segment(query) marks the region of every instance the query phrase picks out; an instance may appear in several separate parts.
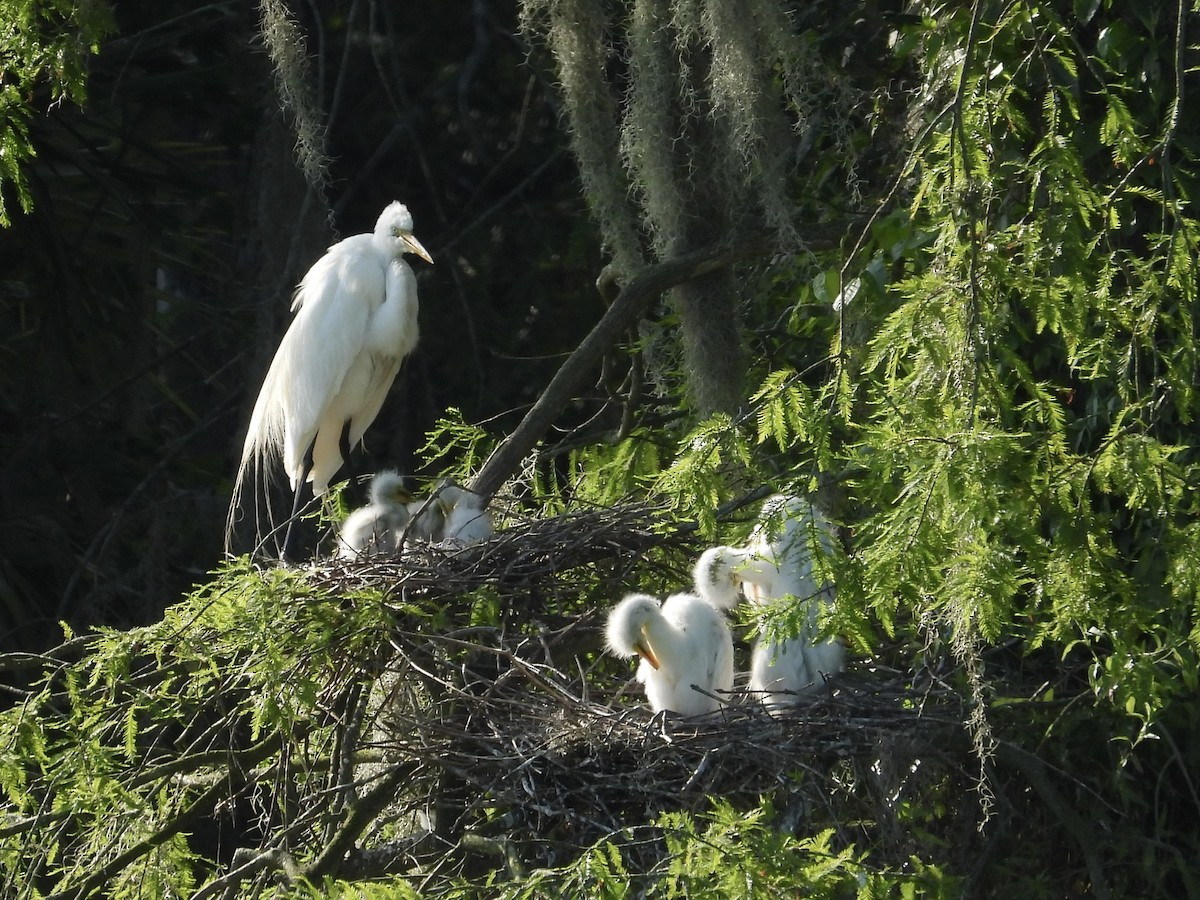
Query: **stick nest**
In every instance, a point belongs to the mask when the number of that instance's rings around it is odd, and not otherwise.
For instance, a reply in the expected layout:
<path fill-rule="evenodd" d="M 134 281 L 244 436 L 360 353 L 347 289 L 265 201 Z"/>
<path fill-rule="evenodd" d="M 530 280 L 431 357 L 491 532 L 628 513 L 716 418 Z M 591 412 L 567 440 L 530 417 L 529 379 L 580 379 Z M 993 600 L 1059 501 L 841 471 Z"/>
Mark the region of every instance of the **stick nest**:
<path fill-rule="evenodd" d="M 770 715 L 738 685 L 720 712 L 704 717 L 652 716 L 631 678 L 629 664 L 601 654 L 603 614 L 626 590 L 675 591 L 690 581 L 690 565 L 702 549 L 688 534 L 669 530 L 651 507 L 625 506 L 518 523 L 479 545 L 458 549 L 410 544 L 397 556 L 327 564 L 312 572 L 316 583 L 343 595 L 364 587 L 382 588 L 398 608 L 417 599 L 462 606 L 462 597 L 483 590 L 500 598 L 501 624 L 457 627 L 438 633 L 400 616 L 362 714 L 360 791 L 401 767 L 406 776 L 355 865 L 393 869 L 400 857 L 415 865 L 446 857 L 452 848 L 494 857 L 511 868 L 564 865 L 598 840 L 625 835 L 668 811 L 704 812 L 715 795 L 747 810 L 772 795 L 778 826 L 804 834 L 832 826 L 848 841 L 879 840 L 893 848 L 899 864 L 906 859 L 906 841 L 893 813 L 900 803 L 920 802 L 923 794 L 958 782 L 966 793 L 978 778 L 960 694 L 929 672 L 915 688 L 911 676 L 863 661 L 784 712 Z M 663 847 L 652 838 L 634 846 L 648 872 Z"/>

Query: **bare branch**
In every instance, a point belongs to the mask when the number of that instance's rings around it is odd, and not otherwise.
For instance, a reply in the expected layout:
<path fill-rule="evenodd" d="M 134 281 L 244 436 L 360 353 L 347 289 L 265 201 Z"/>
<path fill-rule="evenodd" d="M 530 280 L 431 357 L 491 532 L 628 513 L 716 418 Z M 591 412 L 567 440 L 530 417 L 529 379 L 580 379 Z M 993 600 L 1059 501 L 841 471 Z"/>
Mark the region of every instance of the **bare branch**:
<path fill-rule="evenodd" d="M 490 498 L 518 468 L 521 461 L 542 437 L 607 351 L 618 342 L 643 314 L 647 307 L 670 288 L 726 268 L 739 262 L 763 256 L 775 248 L 773 235 L 757 234 L 737 241 L 716 245 L 642 270 L 625 285 L 597 324 L 561 367 L 537 401 L 514 431 L 491 455 L 471 485 L 471 491 Z M 809 247 L 813 249 L 831 249 L 846 229 L 839 223 L 810 238 Z"/>

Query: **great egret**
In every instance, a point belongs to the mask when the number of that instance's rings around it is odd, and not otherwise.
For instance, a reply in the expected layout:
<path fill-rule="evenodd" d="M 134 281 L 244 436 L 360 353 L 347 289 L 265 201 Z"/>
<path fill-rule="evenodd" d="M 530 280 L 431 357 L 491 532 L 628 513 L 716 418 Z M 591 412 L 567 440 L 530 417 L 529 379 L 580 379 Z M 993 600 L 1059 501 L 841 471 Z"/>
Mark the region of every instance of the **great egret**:
<path fill-rule="evenodd" d="M 296 314 L 271 363 L 252 414 L 235 483 L 229 525 L 233 520 L 245 477 L 252 468 L 260 477 L 275 458 L 281 458 L 298 506 L 300 487 L 308 480 L 315 496 L 323 495 L 351 447 L 357 444 L 377 415 L 404 358 L 415 348 L 418 338 L 418 303 L 415 274 L 402 257 L 410 252 L 431 263 L 432 258 L 413 234 L 413 219 L 405 205 L 394 201 L 383 210 L 372 233 L 350 236 L 331 246 L 300 281 L 292 306 Z"/>
<path fill-rule="evenodd" d="M 404 487 L 403 476 L 391 470 L 377 473 L 372 479 L 369 491 L 369 503 L 350 514 L 339 529 L 338 554 L 341 558 L 354 558 L 365 553 L 395 552 L 414 514 L 409 510 L 413 495 Z"/>
<path fill-rule="evenodd" d="M 709 695 L 719 691 L 731 691 L 733 682 L 733 652 L 732 637 L 724 616 L 716 606 L 692 594 L 680 593 L 669 596 L 661 606 L 656 598 L 643 594 L 630 594 L 609 612 L 606 628 L 607 648 L 620 658 L 638 656 L 641 660 L 636 677 L 643 684 L 648 702 L 655 712 L 669 710 L 686 715 L 696 715 L 711 712 L 720 707 L 720 701 Z"/>
<path fill-rule="evenodd" d="M 484 498 L 453 483 L 442 485 L 438 493 L 438 499 L 445 513 L 445 521 L 441 539 L 446 543 L 464 545 L 477 543 L 485 540 L 493 534 L 493 523 Z"/>

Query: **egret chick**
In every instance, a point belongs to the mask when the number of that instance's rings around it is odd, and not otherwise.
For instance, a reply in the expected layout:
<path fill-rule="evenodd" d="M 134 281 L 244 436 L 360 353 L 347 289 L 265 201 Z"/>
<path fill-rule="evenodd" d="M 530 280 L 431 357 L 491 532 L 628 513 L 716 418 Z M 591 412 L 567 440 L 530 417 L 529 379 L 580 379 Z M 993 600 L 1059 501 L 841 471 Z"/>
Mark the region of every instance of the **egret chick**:
<path fill-rule="evenodd" d="M 371 233 L 351 236 L 332 245 L 299 282 L 291 308 L 296 314 L 271 363 L 252 413 L 235 484 L 227 528 L 229 532 L 248 470 L 265 480 L 265 471 L 274 460 L 280 458 L 295 494 L 293 516 L 299 507 L 299 490 L 307 480 L 316 496 L 324 494 L 350 448 L 357 444 L 377 415 L 405 357 L 411 353 L 418 342 L 418 301 L 415 275 L 402 256 L 412 253 L 431 263 L 432 258 L 413 234 L 413 218 L 404 204 L 393 202 L 384 209 Z"/>
<path fill-rule="evenodd" d="M 724 616 L 715 606 L 692 594 L 680 593 L 671 596 L 660 605 L 656 598 L 642 594 L 630 594 L 609 612 L 606 627 L 607 648 L 615 655 L 625 658 L 636 656 L 641 658 L 636 677 L 643 684 L 648 702 L 654 711 L 670 710 L 685 715 L 696 715 L 714 711 L 720 707 L 720 700 L 708 695 L 733 689 L 733 652 L 732 637 Z"/>
<path fill-rule="evenodd" d="M 781 574 L 774 562 L 748 549 L 720 546 L 705 550 L 693 570 L 697 592 L 710 603 L 730 609 L 737 604 L 743 590 L 756 592 L 756 596 L 781 590 Z M 807 642 L 799 638 L 788 640 L 770 640 L 763 631 L 753 651 L 750 687 L 760 699 L 772 706 L 794 701 L 794 695 L 786 692 L 799 692 L 813 685 L 806 660 Z"/>
<path fill-rule="evenodd" d="M 447 483 L 439 490 L 438 499 L 445 514 L 445 521 L 441 539 L 448 544 L 468 545 L 478 543 L 487 539 L 493 534 L 493 525 L 486 499 L 453 483 Z"/>
<path fill-rule="evenodd" d="M 832 526 L 808 499 L 795 496 L 773 495 L 764 502 L 746 549 L 763 562 L 754 570 L 755 578 L 747 579 L 746 592 L 750 601 L 762 604 L 790 595 L 804 600 L 817 598 L 819 594 L 827 599 L 832 598 L 832 584 L 817 584 L 818 573 L 814 572 L 813 541 L 818 544 L 823 554 L 832 554 L 834 537 Z"/>
<path fill-rule="evenodd" d="M 366 553 L 395 552 L 411 519 L 409 504 L 412 498 L 404 486 L 403 478 L 399 473 L 390 470 L 379 472 L 372 478 L 369 491 L 369 504 L 352 512 L 340 526 L 338 541 L 338 557 L 350 559 Z"/>
<path fill-rule="evenodd" d="M 795 703 L 795 694 L 813 690 L 823 684 L 823 677 L 843 671 L 845 667 L 845 649 L 836 638 L 818 642 L 813 639 L 819 628 L 820 605 L 832 602 L 833 584 L 822 581 L 814 565 L 813 542 L 817 542 L 824 553 L 832 552 L 834 536 L 832 526 L 807 498 L 777 495 L 766 500 L 747 549 L 749 558 L 738 570 L 743 582 L 743 589 L 750 601 L 762 606 L 790 598 L 804 605 L 801 629 L 795 638 L 772 640 L 763 631 L 752 653 L 750 690 L 760 692 L 769 706 Z"/>

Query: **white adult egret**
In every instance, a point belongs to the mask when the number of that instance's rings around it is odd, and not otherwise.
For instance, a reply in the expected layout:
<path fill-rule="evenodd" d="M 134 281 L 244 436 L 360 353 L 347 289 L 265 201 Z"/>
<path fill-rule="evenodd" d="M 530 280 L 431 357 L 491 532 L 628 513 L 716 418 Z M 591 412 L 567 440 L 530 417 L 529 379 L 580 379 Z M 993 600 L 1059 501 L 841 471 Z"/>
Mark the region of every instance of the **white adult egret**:
<path fill-rule="evenodd" d="M 315 496 L 323 495 L 351 447 L 357 444 L 376 416 L 404 358 L 417 346 L 418 334 L 416 277 L 402 256 L 410 252 L 431 263 L 431 257 L 414 235 L 412 217 L 405 205 L 394 201 L 383 210 L 372 233 L 351 236 L 331 246 L 301 280 L 291 308 L 297 313 L 284 336 L 267 373 L 252 414 L 237 475 L 230 512 L 231 526 L 246 474 L 252 468 L 261 476 L 274 458 L 281 458 L 298 503 L 300 487 L 310 481 Z"/>
<path fill-rule="evenodd" d="M 389 470 L 377 473 L 372 479 L 369 491 L 369 503 L 351 513 L 341 525 L 338 541 L 338 557 L 353 558 L 366 553 L 394 552 L 398 548 L 412 517 L 409 507 L 413 496 L 404 486 L 403 477 L 397 472 Z"/>
<path fill-rule="evenodd" d="M 606 628 L 607 648 L 618 657 L 641 657 L 636 677 L 643 684 L 648 702 L 655 712 L 669 710 L 686 715 L 694 715 L 712 712 L 720 707 L 720 701 L 710 695 L 720 691 L 730 692 L 733 682 L 733 654 L 732 637 L 724 616 L 715 606 L 692 594 L 680 593 L 670 596 L 661 606 L 656 598 L 643 594 L 630 594 L 609 612 Z"/>
<path fill-rule="evenodd" d="M 438 493 L 438 499 L 445 513 L 445 521 L 441 539 L 446 543 L 464 545 L 474 544 L 485 540 L 493 534 L 493 525 L 491 516 L 486 507 L 486 499 L 453 483 L 442 485 Z"/>

